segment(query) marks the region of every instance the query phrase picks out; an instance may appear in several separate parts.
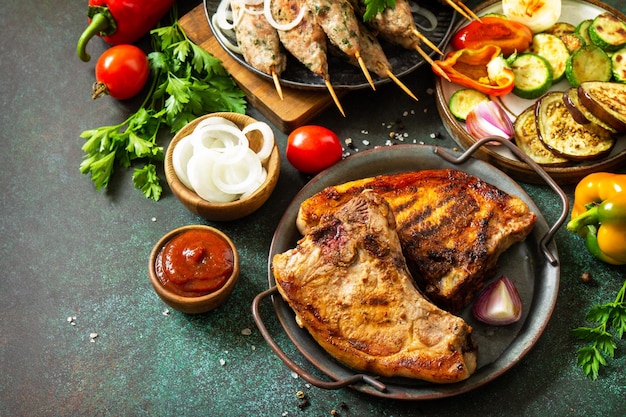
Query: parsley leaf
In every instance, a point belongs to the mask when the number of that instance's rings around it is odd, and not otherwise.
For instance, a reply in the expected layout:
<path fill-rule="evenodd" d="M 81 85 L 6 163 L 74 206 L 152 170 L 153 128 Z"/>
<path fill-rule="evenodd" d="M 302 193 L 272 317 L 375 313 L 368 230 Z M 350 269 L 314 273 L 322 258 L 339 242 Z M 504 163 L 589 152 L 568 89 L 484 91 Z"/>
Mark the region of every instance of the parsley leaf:
<path fill-rule="evenodd" d="M 143 166 L 135 168 L 132 179 L 134 186 L 142 192 L 146 198 L 158 201 L 163 191 L 154 163 L 163 160 L 163 147 L 156 142 L 161 128 L 168 127 L 171 134 L 175 133 L 192 120 L 207 113 L 219 111 L 245 112 L 247 103 L 244 95 L 219 60 L 190 40 L 178 22 L 176 4 L 171 13 L 173 23 L 168 26 L 159 27 L 151 31 L 153 51 L 148 54 L 152 75 L 152 83 L 143 105 L 119 125 L 102 127 L 83 131 L 80 136 L 87 141 L 81 146 L 86 155 L 80 165 L 81 173 L 90 175 L 97 190 L 106 189 L 116 165 L 127 168 L 134 164 L 144 162 Z"/>
<path fill-rule="evenodd" d="M 364 0 L 365 6 L 366 4 L 366 9 L 363 15 L 363 19 L 365 22 L 369 21 L 374 18 L 377 14 L 382 12 L 388 7 L 395 7 L 396 1 L 394 0 Z"/>
<path fill-rule="evenodd" d="M 626 280 L 618 292 L 614 301 L 599 305 L 594 305 L 589 311 L 586 316 L 586 320 L 597 325 L 594 327 L 588 327 L 584 326 L 573 329 L 572 334 L 577 338 L 589 344 L 578 349 L 577 354 L 577 364 L 590 379 L 595 380 L 599 377 L 600 366 L 607 366 L 607 358 L 613 358 L 617 347 L 616 340 L 621 340 L 626 329 Z"/>

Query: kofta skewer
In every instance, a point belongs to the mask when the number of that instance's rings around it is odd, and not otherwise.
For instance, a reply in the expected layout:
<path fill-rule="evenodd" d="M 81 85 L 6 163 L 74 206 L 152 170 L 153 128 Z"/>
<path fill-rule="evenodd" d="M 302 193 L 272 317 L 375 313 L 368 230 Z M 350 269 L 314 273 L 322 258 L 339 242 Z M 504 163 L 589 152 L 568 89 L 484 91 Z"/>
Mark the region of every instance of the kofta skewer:
<path fill-rule="evenodd" d="M 405 84 L 404 84 L 393 74 L 391 65 L 388 60 L 380 44 L 374 35 L 362 24 L 360 24 L 359 37 L 359 44 L 365 64 L 380 77 L 388 77 L 393 81 L 408 95 L 415 100 L 418 101 L 418 99 Z"/>
<path fill-rule="evenodd" d="M 376 33 L 389 42 L 402 46 L 403 48 L 417 51 L 432 67 L 439 67 L 434 61 L 420 46 L 420 39 L 427 39 L 421 34 L 417 28 L 411 11 L 409 2 L 405 0 L 396 0 L 395 7 L 388 7 L 376 15 L 370 20 L 367 23 Z M 353 0 L 360 12 L 364 12 L 365 8 L 365 4 L 364 0 Z M 425 43 L 440 55 L 444 54 L 433 44 L 429 40 Z"/>
<path fill-rule="evenodd" d="M 345 54 L 356 59 L 362 71 L 374 91 L 375 86 L 361 55 L 358 36 L 359 30 L 359 23 L 352 6 L 348 0 L 304 0 L 314 15 L 317 21 L 324 31 L 329 40 Z"/>
<path fill-rule="evenodd" d="M 298 60 L 312 72 L 323 79 L 332 98 L 340 112 L 345 118 L 345 113 L 330 82 L 330 77 L 328 69 L 326 35 L 322 28 L 317 23 L 307 6 L 302 0 L 272 0 L 270 6 L 271 13 L 276 22 L 283 24 L 295 21 L 300 13 L 303 13 L 300 22 L 292 28 L 285 30 L 278 29 L 279 38 L 284 47 Z M 301 8 L 307 8 L 302 12 Z"/>
<path fill-rule="evenodd" d="M 277 30 L 268 22 L 263 13 L 263 3 L 254 4 L 241 0 L 231 0 L 231 6 L 233 13 L 233 18 L 236 23 L 234 27 L 237 41 L 245 61 L 258 70 L 272 76 L 277 93 L 282 101 L 283 95 L 279 77 L 286 67 L 286 56 L 282 50 Z"/>

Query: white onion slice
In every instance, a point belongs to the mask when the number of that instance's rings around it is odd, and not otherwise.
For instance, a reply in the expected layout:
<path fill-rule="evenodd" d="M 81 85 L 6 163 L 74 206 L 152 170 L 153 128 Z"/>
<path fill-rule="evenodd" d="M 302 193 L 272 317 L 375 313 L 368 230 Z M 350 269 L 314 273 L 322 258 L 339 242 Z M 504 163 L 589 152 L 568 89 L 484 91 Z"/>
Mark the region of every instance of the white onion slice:
<path fill-rule="evenodd" d="M 193 146 L 191 142 L 192 136 L 186 136 L 177 143 L 172 152 L 172 163 L 176 175 L 187 188 L 194 189 L 189 181 L 187 173 L 187 166 L 193 154 L 194 150 Z"/>
<path fill-rule="evenodd" d="M 242 131 L 237 127 L 224 124 L 205 124 L 200 129 L 196 128 L 193 133 L 194 139 L 193 141 L 194 147 L 201 146 L 212 148 L 219 147 L 228 147 L 239 146 L 248 147 L 249 143 L 248 139 Z"/>
<path fill-rule="evenodd" d="M 214 25 L 222 29 L 227 30 L 233 30 L 235 26 L 233 19 L 232 12 L 227 11 L 230 8 L 231 2 L 230 0 L 222 0 L 218 5 L 216 12 L 214 15 L 215 20 L 213 21 Z"/>
<path fill-rule="evenodd" d="M 436 15 L 429 10 L 423 7 L 420 7 L 417 3 L 411 2 L 410 7 L 412 12 L 422 16 L 426 18 L 430 22 L 430 27 L 426 27 L 419 24 L 419 23 L 415 22 L 416 26 L 425 31 L 432 31 L 436 29 L 438 25 L 438 21 Z"/>
<path fill-rule="evenodd" d="M 243 193 L 240 197 L 240 199 L 243 199 L 248 197 L 254 193 L 265 181 L 267 178 L 267 170 L 264 168 L 262 168 L 262 172 L 260 177 L 257 179 L 256 184 L 255 186 L 251 188 L 248 192 Z"/>
<path fill-rule="evenodd" d="M 237 199 L 240 195 L 225 193 L 218 189 L 215 185 L 212 179 L 212 168 L 215 162 L 214 158 L 210 152 L 200 152 L 194 154 L 190 159 L 187 168 L 187 173 L 190 182 L 194 190 L 201 198 L 214 203 L 225 203 L 233 201 Z"/>
<path fill-rule="evenodd" d="M 248 148 L 246 148 L 244 158 L 237 160 L 226 158 L 221 159 L 212 166 L 212 178 L 215 185 L 219 190 L 225 193 L 236 194 L 242 194 L 248 192 L 254 188 L 258 188 L 257 179 L 262 175 L 262 167 L 259 159 L 253 151 Z"/>
<path fill-rule="evenodd" d="M 233 29 L 222 28 L 219 22 L 220 18 L 217 14 L 213 14 L 212 19 L 213 27 L 216 28 L 215 34 L 219 39 L 224 46 L 231 51 L 238 54 L 241 54 L 241 49 L 237 44 L 232 42 L 230 38 L 223 32 L 228 31 Z M 237 39 L 233 32 L 232 39 Z M 233 27 L 237 23 L 233 22 Z"/>
<path fill-rule="evenodd" d="M 294 28 L 300 24 L 303 19 L 306 8 L 304 4 L 300 4 L 299 14 L 290 22 L 283 24 L 278 23 L 274 18 L 271 12 L 271 0 L 264 0 L 264 4 L 263 11 L 266 19 L 271 26 L 280 31 L 288 31 Z"/>
<path fill-rule="evenodd" d="M 274 147 L 275 141 L 273 130 L 266 123 L 262 122 L 254 122 L 244 128 L 242 131 L 245 134 L 257 130 L 262 134 L 263 138 L 263 143 L 260 150 L 257 153 L 258 157 L 261 161 L 261 163 L 265 163 L 270 156 Z"/>

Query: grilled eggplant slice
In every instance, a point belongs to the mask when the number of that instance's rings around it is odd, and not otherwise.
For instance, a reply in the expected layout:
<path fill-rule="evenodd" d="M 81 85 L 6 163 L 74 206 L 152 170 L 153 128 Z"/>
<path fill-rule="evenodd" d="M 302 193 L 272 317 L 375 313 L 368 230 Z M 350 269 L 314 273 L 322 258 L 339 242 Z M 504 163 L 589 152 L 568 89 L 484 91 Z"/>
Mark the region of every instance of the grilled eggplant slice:
<path fill-rule="evenodd" d="M 595 116 L 587 107 L 582 104 L 578 95 L 578 90 L 575 88 L 568 88 L 563 94 L 563 99 L 567 108 L 575 121 L 581 124 L 585 124 L 594 123 L 599 125 L 614 134 L 618 132 L 615 129 Z"/>
<path fill-rule="evenodd" d="M 515 137 L 515 142 L 518 147 L 532 159 L 537 163 L 541 165 L 546 165 L 554 167 L 571 165 L 572 161 L 556 155 L 545 147 L 538 137 L 537 128 L 535 118 L 535 109 L 534 104 L 526 109 L 516 118 L 514 125 Z"/>
<path fill-rule="evenodd" d="M 581 103 L 589 109 L 596 117 L 609 125 L 619 132 L 626 132 L 626 84 L 606 82 L 594 82 L 590 81 L 581 84 L 578 88 L 578 95 Z"/>
<path fill-rule="evenodd" d="M 564 102 L 562 92 L 551 92 L 543 96 L 535 105 L 535 113 L 538 135 L 544 146 L 559 156 L 576 161 L 593 160 L 604 156 L 609 153 L 615 142 L 613 134 L 595 123 L 579 124 L 571 115 Z"/>

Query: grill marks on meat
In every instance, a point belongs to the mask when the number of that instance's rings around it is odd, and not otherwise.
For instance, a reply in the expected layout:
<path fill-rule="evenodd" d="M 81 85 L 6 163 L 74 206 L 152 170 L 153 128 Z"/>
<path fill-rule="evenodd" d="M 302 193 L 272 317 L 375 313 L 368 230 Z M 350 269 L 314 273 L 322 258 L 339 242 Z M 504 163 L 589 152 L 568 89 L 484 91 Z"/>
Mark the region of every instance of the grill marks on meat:
<path fill-rule="evenodd" d="M 366 189 L 371 190 L 384 197 L 394 213 L 401 244 L 411 271 L 418 285 L 431 300 L 444 309 L 457 313 L 470 303 L 476 293 L 493 274 L 499 256 L 514 243 L 524 240 L 530 232 L 536 221 L 536 216 L 523 201 L 471 175 L 455 170 L 425 170 L 416 172 L 381 176 L 354 181 L 325 189 L 302 203 L 297 221 L 298 230 L 304 233 L 354 196 Z"/>
<path fill-rule="evenodd" d="M 421 379 L 438 383 L 450 383 L 468 378 L 476 368 L 476 348 L 471 335 L 471 327 L 461 319 L 433 305 L 416 288 L 408 271 L 395 227 L 395 217 L 384 199 L 373 193 L 365 191 L 325 218 L 297 243 L 296 248 L 274 256 L 272 268 L 279 292 L 296 313 L 296 319 L 328 353 L 344 364 L 358 371 L 370 372 L 387 377 L 398 376 Z"/>

